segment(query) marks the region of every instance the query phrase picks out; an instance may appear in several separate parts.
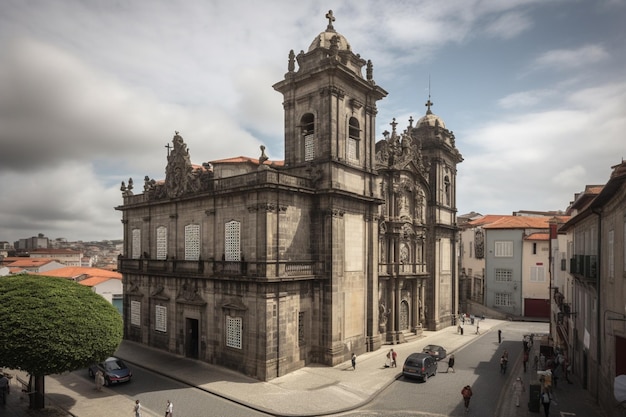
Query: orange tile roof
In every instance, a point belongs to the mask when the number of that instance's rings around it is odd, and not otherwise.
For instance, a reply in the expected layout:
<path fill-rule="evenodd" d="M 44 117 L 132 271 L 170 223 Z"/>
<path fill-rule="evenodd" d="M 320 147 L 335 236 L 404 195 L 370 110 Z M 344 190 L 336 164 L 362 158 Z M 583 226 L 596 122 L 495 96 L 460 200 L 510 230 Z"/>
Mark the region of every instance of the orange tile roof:
<path fill-rule="evenodd" d="M 30 251 L 31 255 L 32 253 L 57 254 L 72 254 L 76 255 L 81 253 L 81 251 L 79 251 L 68 249 L 57 249 L 39 248 Z"/>
<path fill-rule="evenodd" d="M 550 234 L 548 233 L 532 233 L 524 238 L 524 240 L 531 240 L 544 241 L 548 241 L 550 238 Z"/>
<path fill-rule="evenodd" d="M 24 268 L 29 267 L 39 267 L 54 261 L 53 259 L 47 258 L 34 258 L 24 257 L 19 259 L 6 265 L 12 267 L 20 267 Z"/>
<path fill-rule="evenodd" d="M 105 277 L 91 277 L 80 281 L 78 282 L 82 285 L 92 287 L 104 282 L 108 281 L 115 278 Z"/>
<path fill-rule="evenodd" d="M 59 277 L 71 279 L 76 279 L 84 276 L 86 279 L 93 278 L 118 279 L 122 280 L 122 275 L 121 273 L 99 268 L 89 267 L 63 267 L 54 270 L 37 274 L 48 276 Z"/>
<path fill-rule="evenodd" d="M 502 215 L 486 215 L 478 219 L 468 222 L 467 225 L 472 226 L 482 226 L 486 229 L 511 229 L 534 228 L 545 229 L 549 228 L 549 222 L 553 219 L 560 223 L 565 223 L 571 216 L 524 216 Z"/>

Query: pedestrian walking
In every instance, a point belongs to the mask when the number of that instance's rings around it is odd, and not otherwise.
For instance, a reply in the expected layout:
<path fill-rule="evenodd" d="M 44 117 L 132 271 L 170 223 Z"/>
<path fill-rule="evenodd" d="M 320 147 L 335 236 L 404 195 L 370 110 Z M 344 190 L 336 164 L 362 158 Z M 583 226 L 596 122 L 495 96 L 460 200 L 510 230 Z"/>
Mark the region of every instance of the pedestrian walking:
<path fill-rule="evenodd" d="M 501 341 L 502 335 L 502 332 L 499 328 L 498 333 L 498 342 L 500 345 Z"/>
<path fill-rule="evenodd" d="M 476 334 L 480 334 L 479 331 L 479 321 L 476 321 Z"/>
<path fill-rule="evenodd" d="M 512 387 L 515 404 L 518 408 L 520 404 L 520 400 L 521 394 L 525 392 L 525 389 L 524 384 L 520 377 L 517 377 L 517 378 L 514 382 Z"/>
<path fill-rule="evenodd" d="M 460 334 L 462 335 L 464 334 L 464 330 L 463 323 L 460 327 Z"/>
<path fill-rule="evenodd" d="M 543 392 L 541 396 L 541 402 L 543 406 L 544 410 L 545 417 L 549 417 L 549 412 L 550 406 L 552 399 L 548 388 L 544 388 Z"/>
<path fill-rule="evenodd" d="M 355 353 L 352 353 L 351 359 L 351 363 L 354 371 L 356 368 L 356 357 Z"/>
<path fill-rule="evenodd" d="M 95 386 L 97 391 L 101 391 L 104 384 L 104 375 L 103 373 L 99 368 L 96 372 L 94 379 L 95 381 Z"/>
<path fill-rule="evenodd" d="M 525 373 L 527 370 L 527 363 L 529 358 L 528 351 L 524 351 L 523 354 L 523 369 Z"/>
<path fill-rule="evenodd" d="M 142 407 L 139 400 L 136 400 L 134 407 L 134 413 L 135 417 L 141 417 L 142 413 L 141 414 Z"/>
<path fill-rule="evenodd" d="M 391 350 L 391 367 L 397 367 L 396 358 L 397 360 L 397 352 L 392 349 Z"/>
<path fill-rule="evenodd" d="M 455 355 L 453 354 L 451 354 L 448 361 L 448 367 L 446 373 L 451 371 L 452 373 L 456 372 L 454 371 L 455 361 Z"/>
<path fill-rule="evenodd" d="M 165 415 L 165 417 L 172 417 L 173 415 L 173 405 L 171 401 L 169 400 L 167 400 Z"/>
<path fill-rule="evenodd" d="M 461 393 L 464 401 L 465 411 L 468 412 L 469 408 L 470 401 L 473 394 L 472 390 L 470 386 L 471 385 L 467 385 L 462 389 Z"/>
<path fill-rule="evenodd" d="M 500 371 L 502 374 L 506 373 L 506 370 L 508 362 L 507 358 L 503 355 L 502 354 L 500 361 Z"/>

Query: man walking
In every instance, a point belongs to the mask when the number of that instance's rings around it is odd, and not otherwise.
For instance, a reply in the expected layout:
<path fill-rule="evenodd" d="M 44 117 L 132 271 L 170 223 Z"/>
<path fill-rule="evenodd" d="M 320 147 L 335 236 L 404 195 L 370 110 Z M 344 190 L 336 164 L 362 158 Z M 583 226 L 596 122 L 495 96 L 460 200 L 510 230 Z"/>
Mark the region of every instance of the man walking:
<path fill-rule="evenodd" d="M 498 333 L 498 342 L 500 345 L 501 341 L 502 335 L 502 332 L 499 328 Z"/>
<path fill-rule="evenodd" d="M 462 389 L 461 393 L 464 401 L 465 411 L 468 412 L 469 410 L 469 406 L 471 398 L 473 394 L 472 390 L 470 386 L 471 385 L 467 385 Z"/>

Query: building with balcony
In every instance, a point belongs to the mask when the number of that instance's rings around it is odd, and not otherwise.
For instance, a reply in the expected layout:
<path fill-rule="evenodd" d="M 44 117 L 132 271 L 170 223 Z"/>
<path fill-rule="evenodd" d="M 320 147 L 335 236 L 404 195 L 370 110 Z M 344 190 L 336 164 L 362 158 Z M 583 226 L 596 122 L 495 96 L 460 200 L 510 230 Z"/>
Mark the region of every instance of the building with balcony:
<path fill-rule="evenodd" d="M 123 276 L 125 332 L 126 339 L 233 369 L 262 380 L 278 377 L 312 363 L 335 365 L 364 352 L 378 349 L 385 343 L 400 343 L 425 328 L 435 330 L 451 324 L 456 310 L 456 164 L 462 161 L 452 134 L 432 111 L 429 100 L 427 114 L 399 134 L 394 119 L 391 132 L 376 144 L 376 103 L 388 94 L 373 81 L 373 64 L 353 52 L 346 38 L 334 30 L 332 11 L 326 29 L 314 38 L 307 52 L 289 53 L 287 73 L 273 88 L 284 96 L 284 161 L 269 161 L 262 146 L 259 158 L 240 157 L 193 164 L 186 143 L 177 131 L 168 155 L 165 180 L 144 179 L 143 192 L 135 195 L 132 179 L 122 184 L 123 204 L 115 208 L 121 212 L 125 245 L 117 263 Z"/>
<path fill-rule="evenodd" d="M 468 288 L 465 292 L 468 299 L 483 306 L 474 305 L 472 309 L 468 304 L 467 310 L 477 314 L 485 314 L 495 317 L 520 317 L 548 319 L 550 315 L 550 277 L 549 272 L 550 250 L 549 227 L 551 220 L 562 224 L 569 218 L 549 212 L 528 214 L 516 214 L 510 215 L 488 215 L 466 222 L 461 228 L 460 236 L 461 248 L 461 274 Z"/>
<path fill-rule="evenodd" d="M 576 195 L 569 209 L 573 217 L 559 229 L 559 233 L 566 234 L 569 273 L 571 282 L 562 290 L 555 291 L 553 298 L 552 333 L 554 344 L 564 350 L 570 359 L 573 371 L 582 379 L 583 384 L 603 407 L 609 416 L 620 415 L 622 411 L 613 395 L 616 377 L 626 374 L 626 270 L 626 161 L 614 167 L 608 182 L 603 186 L 587 186 L 584 192 Z"/>

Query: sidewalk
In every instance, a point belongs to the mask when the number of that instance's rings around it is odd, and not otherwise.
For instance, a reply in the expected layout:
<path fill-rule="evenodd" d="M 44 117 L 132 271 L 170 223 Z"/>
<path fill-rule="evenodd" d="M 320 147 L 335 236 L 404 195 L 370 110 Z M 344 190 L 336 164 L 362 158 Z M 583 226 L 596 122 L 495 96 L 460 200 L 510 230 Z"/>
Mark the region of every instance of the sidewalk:
<path fill-rule="evenodd" d="M 137 365 L 259 411 L 278 416 L 312 416 L 338 413 L 356 408 L 364 404 L 401 375 L 401 367 L 404 360 L 411 352 L 421 351 L 426 344 L 438 344 L 446 347 L 449 355 L 477 337 L 474 326 L 466 325 L 464 336 L 457 334 L 456 325 L 437 331 L 425 331 L 422 337 L 404 344 L 383 346 L 380 350 L 363 354 L 357 358 L 356 370 L 352 370 L 350 360 L 334 367 L 312 365 L 267 382 L 261 382 L 225 368 L 186 358 L 124 340 L 115 355 L 132 365 Z M 49 417 L 97 417 L 105 415 L 130 415 L 133 405 L 133 398 L 121 396 L 105 387 L 102 392 L 95 391 L 93 384 L 85 384 L 85 379 L 73 373 L 46 377 L 46 401 L 54 408 L 65 410 L 64 414 L 44 414 Z M 560 407 L 570 403 L 578 416 L 602 416 L 591 409 L 585 414 L 577 404 L 584 401 L 579 384 L 560 386 L 556 391 Z M 528 385 L 521 407 L 514 407 L 512 396 L 506 395 L 499 405 L 498 417 L 542 416 L 544 414 L 530 413 L 527 406 Z M 29 417 L 43 414 L 31 414 L 26 410 L 27 398 L 20 400 L 19 388 L 12 382 L 12 390 L 7 407 L 15 417 Z M 398 368 L 384 368 L 385 356 L 392 346 L 398 353 Z M 506 322 L 488 319 L 480 322 L 481 335 Z M 512 368 L 511 375 L 523 374 L 520 360 Z M 144 416 L 153 417 L 158 415 L 144 411 Z M 553 413 L 558 413 L 555 405 Z"/>

